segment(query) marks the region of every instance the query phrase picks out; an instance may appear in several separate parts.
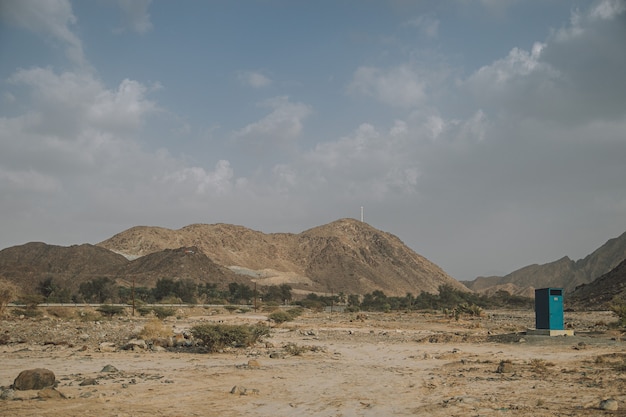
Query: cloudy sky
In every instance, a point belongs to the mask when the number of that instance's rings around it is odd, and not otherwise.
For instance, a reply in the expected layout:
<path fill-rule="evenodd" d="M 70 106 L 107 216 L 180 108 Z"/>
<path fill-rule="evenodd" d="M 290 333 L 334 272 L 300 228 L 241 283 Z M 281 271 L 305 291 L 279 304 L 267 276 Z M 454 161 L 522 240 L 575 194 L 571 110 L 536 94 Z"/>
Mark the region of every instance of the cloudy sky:
<path fill-rule="evenodd" d="M 205 1 L 127 0 L 0 0 L 0 248 L 36 241 L 62 245 L 96 243 L 137 224 L 177 228 L 194 223 L 234 223 L 265 232 L 298 232 L 345 217 L 359 218 L 363 205 L 367 224 L 392 233 L 457 279 L 472 279 L 479 275 L 505 274 L 525 265 L 553 261 L 566 255 L 577 260 L 626 230 L 626 0 L 579 1 L 545 0 L 387 0 L 253 0 Z"/>

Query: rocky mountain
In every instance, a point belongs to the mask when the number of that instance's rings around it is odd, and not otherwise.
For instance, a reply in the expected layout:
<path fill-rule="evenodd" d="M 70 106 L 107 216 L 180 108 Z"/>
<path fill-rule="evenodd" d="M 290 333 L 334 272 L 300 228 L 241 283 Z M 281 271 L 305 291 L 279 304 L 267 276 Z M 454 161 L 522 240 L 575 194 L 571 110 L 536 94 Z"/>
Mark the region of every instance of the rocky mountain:
<path fill-rule="evenodd" d="M 128 260 L 122 256 L 100 247 L 88 244 L 76 245 L 66 247 L 46 244 L 39 242 L 33 242 L 22 245 L 11 247 L 0 251 L 0 275 L 16 283 L 27 293 L 34 293 L 39 283 L 44 279 L 51 278 L 59 285 L 76 291 L 80 283 L 97 277 L 115 277 L 119 269 L 127 264 Z"/>
<path fill-rule="evenodd" d="M 607 309 L 608 306 L 616 297 L 626 301 L 626 259 L 615 268 L 588 284 L 583 284 L 575 289 L 568 298 L 570 305 L 580 308 L 603 310 Z"/>
<path fill-rule="evenodd" d="M 563 287 L 566 293 L 572 292 L 577 286 L 590 283 L 597 278 L 613 269 L 626 258 L 626 232 L 620 236 L 610 240 L 585 258 L 575 261 L 568 257 L 564 257 L 556 261 L 540 265 L 535 264 L 524 267 L 505 276 L 478 277 L 473 281 L 463 282 L 467 287 L 478 292 L 488 292 L 499 286 L 507 285 L 517 293 L 530 292 L 535 288 L 554 287 Z"/>
<path fill-rule="evenodd" d="M 239 226 L 224 224 L 194 224 L 175 230 L 142 226 L 129 229 L 97 245 L 130 258 L 135 258 L 166 249 L 194 246 L 217 264 L 254 279 L 260 285 L 288 283 L 295 290 L 303 291 L 358 293 L 363 294 L 378 289 L 389 295 L 404 295 L 408 292 L 415 294 L 425 291 L 435 293 L 440 285 L 447 284 L 465 291 L 464 286 L 449 276 L 439 267 L 410 249 L 397 237 L 374 228 L 365 223 L 351 219 L 343 219 L 297 234 L 281 233 L 267 234 Z"/>
<path fill-rule="evenodd" d="M 98 277 L 109 277 L 124 285 L 129 285 L 133 281 L 140 286 L 153 287 L 159 278 L 189 279 L 199 282 L 227 285 L 232 282 L 263 285 L 289 284 L 296 294 L 309 292 L 359 294 L 380 290 L 386 294 L 404 296 L 408 291 L 416 295 L 423 291 L 437 293 L 439 286 L 445 284 L 461 290 L 468 290 L 434 264 L 410 249 L 397 237 L 352 219 L 343 219 L 297 234 L 281 233 L 267 234 L 239 226 L 224 224 L 194 224 L 175 230 L 157 227 L 137 226 L 120 233 L 98 244 L 64 247 L 35 243 L 0 250 L 0 275 L 16 282 L 25 289 L 32 291 L 45 278 L 52 277 L 58 284 L 67 285 L 74 289 L 82 282 Z"/>

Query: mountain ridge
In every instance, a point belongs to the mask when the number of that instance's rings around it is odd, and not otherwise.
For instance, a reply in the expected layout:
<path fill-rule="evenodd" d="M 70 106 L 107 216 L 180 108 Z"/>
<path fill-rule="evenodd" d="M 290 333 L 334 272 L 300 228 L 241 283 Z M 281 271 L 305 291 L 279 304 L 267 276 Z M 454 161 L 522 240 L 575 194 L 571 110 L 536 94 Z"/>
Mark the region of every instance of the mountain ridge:
<path fill-rule="evenodd" d="M 39 283 L 46 278 L 61 279 L 60 283 L 76 289 L 80 283 L 95 277 L 107 277 L 127 286 L 132 282 L 142 286 L 153 287 L 159 278 L 187 279 L 199 283 L 226 285 L 232 283 L 268 285 L 289 284 L 296 293 L 327 293 L 364 294 L 378 289 L 388 295 L 404 296 L 408 293 L 417 294 L 424 292 L 437 293 L 440 285 L 448 285 L 459 290 L 468 291 L 465 287 L 426 258 L 414 252 L 395 236 L 353 219 L 340 219 L 328 224 L 315 227 L 299 233 L 264 233 L 241 226 L 221 223 L 213 224 L 191 224 L 176 230 L 155 226 L 134 226 L 95 245 L 84 244 L 65 247 L 34 243 L 13 247 L 0 251 L 0 275 L 16 282 L 30 291 L 34 291 Z"/>
<path fill-rule="evenodd" d="M 463 284 L 473 291 L 481 292 L 490 292 L 496 287 L 506 285 L 519 292 L 528 292 L 534 288 L 549 287 L 562 287 L 567 294 L 572 292 L 581 285 L 591 283 L 597 278 L 617 267 L 626 257 L 626 231 L 619 236 L 611 239 L 585 257 L 575 261 L 566 256 L 554 261 L 543 264 L 534 264 L 523 267 L 503 276 L 478 277 L 472 281 L 464 281 Z"/>

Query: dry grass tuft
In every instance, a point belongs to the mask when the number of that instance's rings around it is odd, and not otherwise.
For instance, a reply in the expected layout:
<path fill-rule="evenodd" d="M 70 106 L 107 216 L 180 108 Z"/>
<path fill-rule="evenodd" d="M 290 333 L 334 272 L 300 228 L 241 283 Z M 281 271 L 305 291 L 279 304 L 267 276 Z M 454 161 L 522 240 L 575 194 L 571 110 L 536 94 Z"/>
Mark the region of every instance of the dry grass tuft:
<path fill-rule="evenodd" d="M 173 335 L 173 332 L 171 328 L 158 319 L 155 319 L 148 322 L 141 331 L 138 335 L 144 340 L 152 340 L 162 338 L 167 338 Z"/>
<path fill-rule="evenodd" d="M 72 307 L 62 307 L 59 306 L 55 307 L 49 307 L 46 309 L 47 315 L 62 319 L 70 319 L 76 317 L 76 310 Z"/>

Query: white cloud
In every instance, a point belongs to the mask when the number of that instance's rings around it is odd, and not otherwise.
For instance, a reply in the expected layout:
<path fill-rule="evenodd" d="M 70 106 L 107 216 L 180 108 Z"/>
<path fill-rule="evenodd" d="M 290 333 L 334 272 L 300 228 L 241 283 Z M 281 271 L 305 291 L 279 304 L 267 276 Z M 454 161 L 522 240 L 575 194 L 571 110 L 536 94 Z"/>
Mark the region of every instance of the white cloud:
<path fill-rule="evenodd" d="M 437 38 L 440 21 L 432 15 L 428 14 L 426 15 L 422 15 L 418 17 L 407 22 L 407 25 L 417 28 L 422 34 L 430 38 Z"/>
<path fill-rule="evenodd" d="M 481 68 L 462 83 L 462 89 L 469 91 L 476 103 L 488 113 L 508 113 L 509 117 L 521 118 L 526 117 L 578 124 L 597 118 L 619 118 L 626 115 L 626 109 L 623 105 L 623 98 L 626 94 L 626 85 L 623 81 L 623 73 L 626 62 L 626 51 L 622 40 L 626 38 L 626 2 L 605 0 L 586 11 L 574 11 L 569 25 L 557 31 L 544 42 L 536 42 L 529 51 L 516 47 L 505 57 Z"/>
<path fill-rule="evenodd" d="M 74 34 L 70 28 L 71 25 L 76 23 L 77 19 L 73 13 L 69 0 L 22 0 L 18 1 L 3 1 L 0 16 L 2 19 L 11 23 L 22 27 L 33 32 L 49 36 L 53 39 L 67 45 L 66 52 L 67 57 L 75 64 L 84 65 L 85 61 L 81 40 Z"/>
<path fill-rule="evenodd" d="M 148 9 L 153 0 L 118 0 L 118 5 L 123 15 L 124 25 L 131 30 L 140 34 L 144 34 L 150 31 L 153 27 Z"/>
<path fill-rule="evenodd" d="M 379 200 L 393 193 L 408 194 L 415 192 L 418 184 L 419 172 L 415 144 L 409 140 L 411 134 L 405 121 L 396 121 L 388 132 L 381 132 L 372 125 L 367 123 L 362 124 L 349 136 L 341 138 L 336 141 L 321 143 L 298 160 L 292 168 L 304 181 L 292 181 L 300 187 L 304 182 L 313 194 L 321 190 L 339 200 L 358 198 Z"/>
<path fill-rule="evenodd" d="M 209 194 L 214 194 L 221 195 L 230 192 L 234 186 L 233 182 L 234 172 L 230 165 L 229 161 L 223 160 L 219 160 L 213 171 L 207 172 L 203 167 L 194 167 L 184 168 L 175 172 L 165 175 L 163 179 L 165 182 L 186 183 L 195 188 L 195 192 L 200 195 Z"/>
<path fill-rule="evenodd" d="M 32 100 L 32 112 L 39 115 L 38 128 L 43 131 L 61 136 L 71 136 L 88 126 L 108 130 L 129 132 L 138 130 L 147 116 L 157 110 L 155 103 L 145 98 L 148 88 L 136 81 L 126 79 L 122 81 L 116 90 L 108 90 L 89 72 L 65 72 L 58 75 L 49 68 L 33 68 L 26 70 L 19 70 L 9 78 L 9 82 L 16 85 L 23 85 L 30 88 Z"/>
<path fill-rule="evenodd" d="M 259 104 L 260 107 L 272 109 L 270 113 L 258 121 L 250 124 L 239 130 L 234 133 L 234 137 L 239 140 L 258 145 L 273 144 L 283 145 L 294 141 L 301 135 L 303 128 L 303 121 L 310 115 L 312 111 L 311 107 L 303 103 L 295 102 L 291 102 L 287 96 L 281 96 L 269 99 Z"/>
<path fill-rule="evenodd" d="M 390 106 L 407 108 L 416 106 L 423 103 L 427 99 L 426 86 L 426 78 L 408 65 L 402 65 L 388 69 L 383 69 L 372 67 L 361 67 L 357 69 L 349 86 L 349 91 L 373 97 L 382 102 Z"/>
<path fill-rule="evenodd" d="M 272 84 L 272 80 L 260 72 L 250 71 L 241 71 L 237 73 L 238 80 L 244 85 L 249 86 L 255 88 L 261 88 L 266 87 Z"/>
<path fill-rule="evenodd" d="M 2 189 L 5 194 L 10 192 L 19 191 L 28 191 L 46 193 L 50 193 L 58 191 L 61 189 L 61 185 L 58 180 L 50 176 L 43 174 L 32 169 L 26 170 L 12 170 L 4 169 L 0 165 L 0 189 Z"/>
<path fill-rule="evenodd" d="M 626 2 L 623 0 L 602 0 L 592 7 L 589 14 L 591 18 L 598 19 L 602 19 L 607 20 L 612 19 L 626 11 Z"/>

